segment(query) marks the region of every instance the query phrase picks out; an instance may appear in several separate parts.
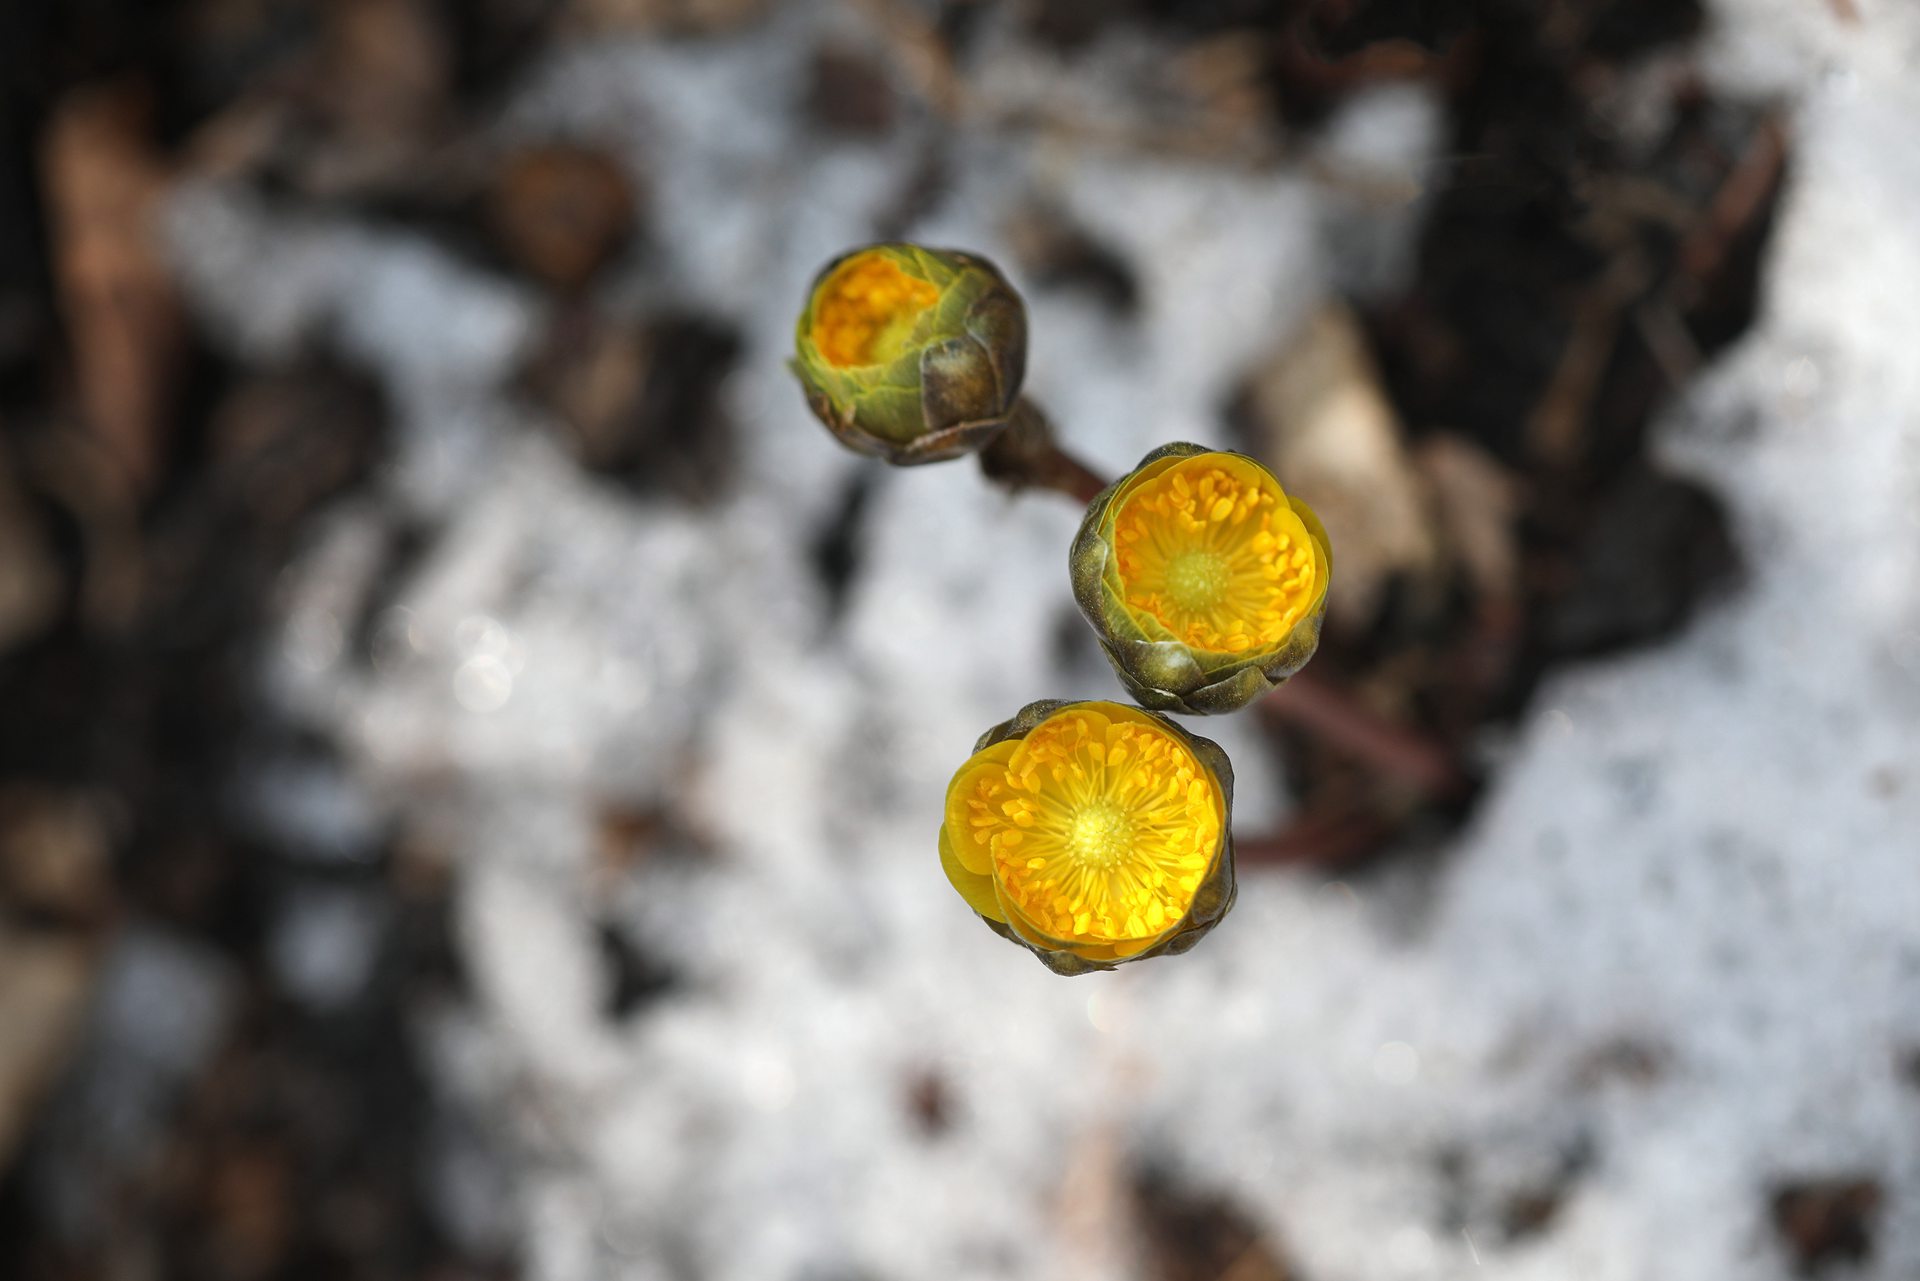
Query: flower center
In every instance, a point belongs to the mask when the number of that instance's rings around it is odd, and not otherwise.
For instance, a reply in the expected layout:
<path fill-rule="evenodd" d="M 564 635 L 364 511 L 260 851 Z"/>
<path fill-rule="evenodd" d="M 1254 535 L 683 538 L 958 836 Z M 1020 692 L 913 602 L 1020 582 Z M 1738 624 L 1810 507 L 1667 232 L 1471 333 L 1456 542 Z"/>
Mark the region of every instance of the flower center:
<path fill-rule="evenodd" d="M 959 830 L 988 850 L 1004 902 L 1046 936 L 1069 942 L 1118 943 L 1155 938 L 1184 917 L 1220 846 L 1224 809 L 1218 781 L 1171 730 L 1138 710 L 1108 703 L 1084 703 L 1065 708 L 1032 730 L 1004 762 L 983 764 L 964 787 Z"/>
<path fill-rule="evenodd" d="M 887 363 L 901 355 L 920 315 L 940 299 L 935 285 L 907 274 L 879 250 L 856 254 L 840 265 L 816 294 L 810 338 L 827 362 L 841 368 Z"/>
<path fill-rule="evenodd" d="M 1123 602 L 1136 617 L 1154 622 L 1169 637 L 1198 650 L 1231 653 L 1270 649 L 1282 644 L 1318 599 L 1320 580 L 1311 538 L 1274 480 L 1256 465 L 1229 455 L 1207 454 L 1185 459 L 1145 481 L 1124 497 L 1114 517 L 1115 561 Z"/>
<path fill-rule="evenodd" d="M 1220 604 L 1228 585 L 1228 560 L 1222 553 L 1204 548 L 1194 548 L 1174 555 L 1168 561 L 1166 571 L 1166 593 L 1177 607 L 1190 613 L 1201 613 L 1214 609 Z"/>
<path fill-rule="evenodd" d="M 1130 852 L 1133 834 L 1131 823 L 1125 813 L 1109 802 L 1099 801 L 1082 808 L 1073 819 L 1069 844 L 1074 855 L 1083 863 L 1102 868 L 1110 867 L 1118 863 Z"/>

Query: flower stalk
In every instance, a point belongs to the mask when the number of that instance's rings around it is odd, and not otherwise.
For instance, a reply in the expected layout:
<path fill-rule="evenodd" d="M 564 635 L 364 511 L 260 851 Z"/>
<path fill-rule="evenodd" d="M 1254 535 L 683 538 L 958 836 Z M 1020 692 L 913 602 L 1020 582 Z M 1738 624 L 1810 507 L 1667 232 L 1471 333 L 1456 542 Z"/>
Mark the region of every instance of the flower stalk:
<path fill-rule="evenodd" d="M 1090 503 L 1107 485 L 1105 479 L 1058 445 L 1050 421 L 1030 398 L 1023 397 L 1017 403 L 1005 429 L 980 451 L 979 462 L 983 474 L 989 479 L 1015 492 L 1030 489 L 1053 490 L 1081 504 Z"/>

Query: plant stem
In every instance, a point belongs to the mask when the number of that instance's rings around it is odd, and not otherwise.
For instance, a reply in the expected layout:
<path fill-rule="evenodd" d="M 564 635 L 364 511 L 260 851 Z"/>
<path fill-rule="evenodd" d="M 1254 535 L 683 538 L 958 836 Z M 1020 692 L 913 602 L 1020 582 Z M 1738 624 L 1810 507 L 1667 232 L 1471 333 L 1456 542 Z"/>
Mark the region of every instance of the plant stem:
<path fill-rule="evenodd" d="M 1040 489 L 1055 491 L 1083 505 L 1091 502 L 1109 483 L 1057 444 L 1048 418 L 1033 402 L 1023 396 L 1017 403 L 1007 425 L 979 454 L 980 467 L 989 479 L 1013 490 Z"/>
<path fill-rule="evenodd" d="M 1310 866 L 1324 868 L 1336 868 L 1364 860 L 1394 837 L 1395 825 L 1375 816 L 1342 809 L 1303 812 L 1277 831 L 1249 836 L 1235 835 L 1235 861 L 1241 867 Z"/>
<path fill-rule="evenodd" d="M 1373 767 L 1377 772 L 1404 780 L 1439 800 L 1457 795 L 1468 783 L 1453 754 L 1432 739 L 1369 710 L 1344 691 L 1311 673 L 1301 672 L 1258 703 L 1259 711 L 1271 721 L 1292 725 Z"/>

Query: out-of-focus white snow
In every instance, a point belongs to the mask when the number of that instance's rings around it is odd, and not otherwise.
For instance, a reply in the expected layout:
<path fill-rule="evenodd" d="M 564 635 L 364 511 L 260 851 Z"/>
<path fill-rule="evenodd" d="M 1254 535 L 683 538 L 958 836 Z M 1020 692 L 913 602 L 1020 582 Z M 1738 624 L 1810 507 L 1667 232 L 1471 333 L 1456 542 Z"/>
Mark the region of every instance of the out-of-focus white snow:
<path fill-rule="evenodd" d="M 932 847 L 943 786 L 979 732 L 1035 697 L 1118 696 L 1107 671 L 1056 638 L 1074 624 L 1063 564 L 1076 513 L 1050 497 L 1005 498 L 962 464 L 877 475 L 845 616 L 829 620 L 806 547 L 858 467 L 810 420 L 782 368 L 794 309 L 819 262 L 871 234 L 927 139 L 912 121 L 884 145 L 820 143 L 792 113 L 814 33 L 861 28 L 827 6 L 786 5 L 758 35 L 706 45 L 597 44 L 560 51 L 504 112 L 500 135 L 601 138 L 647 175 L 657 251 L 610 287 L 609 307 L 693 304 L 741 327 L 747 351 L 725 394 L 743 436 L 740 484 L 715 508 L 637 501 L 574 469 L 504 389 L 540 321 L 537 300 L 400 232 L 373 233 L 209 187 L 182 199 L 171 231 L 195 299 L 237 349 L 260 356 L 330 340 L 383 378 L 398 414 L 399 447 L 378 494 L 341 506 L 283 584 L 284 643 L 262 675 L 275 699 L 342 745 L 370 812 L 431 828 L 456 860 L 461 937 L 480 1003 L 423 1026 L 445 1081 L 523 1155 L 505 1193 L 535 1279 L 1099 1276 L 1076 1245 L 1064 1181 L 1109 1144 L 1246 1205 L 1311 1279 L 1456 1277 L 1718 1281 L 1787 1275 L 1764 1215 L 1774 1182 L 1842 1173 L 1884 1182 L 1874 1276 L 1920 1272 L 1920 1100 L 1896 1062 L 1920 1037 L 1920 250 L 1920 12 L 1882 0 L 1851 30 L 1811 0 L 1722 0 L 1704 63 L 1723 86 L 1786 100 L 1794 161 L 1757 327 L 1664 418 L 1661 450 L 1725 497 L 1752 570 L 1746 590 L 1662 650 L 1566 673 L 1542 691 L 1480 816 L 1450 849 L 1355 889 L 1311 875 L 1247 874 L 1236 913 L 1190 957 L 1064 982 L 985 931 L 944 883 Z M 910 233 L 1005 258 L 1004 221 L 1034 191 L 1060 202 L 1143 270 L 1139 321 L 1122 322 L 1073 293 L 1033 292 L 1033 388 L 1077 451 L 1115 471 L 1165 439 L 1219 440 L 1218 409 L 1232 381 L 1333 288 L 1381 288 L 1404 268 L 1418 207 L 1375 208 L 1302 168 L 1264 174 L 1049 148 L 1009 134 L 959 144 L 951 190 Z M 1384 182 L 1418 176 L 1441 131 L 1429 102 L 1399 91 L 1354 104 L 1321 148 Z M 693 818 L 709 854 L 656 858 L 611 900 L 593 868 L 599 807 L 672 801 Z M 626 1024 L 606 1021 L 595 925 L 606 920 L 672 961 L 683 983 Z M 376 623 L 370 664 L 346 646 L 400 520 L 428 520 L 437 532 Z M 1241 722 L 1206 722 L 1237 762 L 1242 827 L 1258 830 L 1284 812 L 1274 764 Z M 1585 1165 L 1542 1234 L 1506 1243 L 1501 1207 L 1573 1159 Z M 1078 70 L 1008 47 L 1005 80 L 1102 100 L 1098 58 Z M 907 1115 L 907 1078 L 930 1068 L 952 1088 L 956 1124 L 929 1141 Z M 471 1222 L 482 1185 L 446 1190 Z"/>

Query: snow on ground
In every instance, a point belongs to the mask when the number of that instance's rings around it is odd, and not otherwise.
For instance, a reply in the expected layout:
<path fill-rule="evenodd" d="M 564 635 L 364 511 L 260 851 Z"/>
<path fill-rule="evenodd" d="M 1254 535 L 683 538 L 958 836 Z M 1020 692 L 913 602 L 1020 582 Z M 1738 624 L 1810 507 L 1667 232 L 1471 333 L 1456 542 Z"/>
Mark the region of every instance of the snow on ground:
<path fill-rule="evenodd" d="M 378 496 L 342 507 L 284 584 L 284 644 L 262 674 L 276 700 L 342 744 L 365 807 L 431 833 L 451 854 L 477 1007 L 422 1022 L 447 1086 L 493 1120 L 508 1165 L 497 1187 L 449 1162 L 448 1212 L 484 1236 L 505 1215 L 536 1279 L 1126 1276 L 1127 1251 L 1097 1212 L 1101 1153 L 1129 1151 L 1245 1204 L 1314 1281 L 1397 1277 L 1761 1279 L 1786 1275 L 1764 1214 L 1775 1183 L 1836 1173 L 1881 1179 L 1887 1192 L 1873 1276 L 1920 1273 L 1920 1101 L 1897 1062 L 1920 1033 L 1920 441 L 1920 294 L 1919 13 L 1885 0 L 1851 30 L 1799 0 L 1723 0 L 1706 65 L 1725 86 L 1787 100 L 1796 157 L 1756 328 L 1665 417 L 1661 449 L 1729 502 L 1752 573 L 1743 591 L 1665 649 L 1565 673 L 1540 694 L 1481 813 L 1455 846 L 1354 889 L 1310 874 L 1245 876 L 1236 914 L 1188 958 L 1065 982 L 986 932 L 944 884 L 932 849 L 941 790 L 979 731 L 1038 696 L 1112 696 L 1110 675 L 1054 643 L 1070 609 L 1063 561 L 1075 513 L 1048 497 L 1004 498 L 961 465 L 879 475 L 845 618 L 830 620 L 805 547 L 857 468 L 805 414 L 781 366 L 794 308 L 819 261 L 870 232 L 924 139 L 910 126 L 876 149 L 802 137 L 789 113 L 814 28 L 847 25 L 837 10 L 791 5 L 755 37 L 667 48 L 607 41 L 559 52 L 503 115 L 499 134 L 602 139 L 649 174 L 660 252 L 614 285 L 610 307 L 693 301 L 743 327 L 748 352 L 726 392 L 745 439 L 742 482 L 715 508 L 636 502 L 573 468 L 504 388 L 541 322 L 537 300 L 401 231 L 372 232 L 208 186 L 176 207 L 172 239 L 198 304 L 236 347 L 261 355 L 327 340 L 379 372 L 397 408 L 400 442 Z M 1226 386 L 1332 288 L 1382 283 L 1403 259 L 1418 209 L 1362 211 L 1300 171 L 1260 174 L 1054 150 L 1002 135 L 961 145 L 956 188 L 911 234 L 1005 258 L 1004 219 L 1033 190 L 1060 201 L 1144 266 L 1141 321 L 1128 327 L 1074 295 L 1033 295 L 1033 389 L 1081 453 L 1116 470 L 1165 438 L 1215 439 Z M 598 809 L 673 799 L 694 816 L 708 855 L 661 854 L 610 899 L 594 867 Z M 1403 92 L 1358 102 L 1331 133 L 1359 164 L 1415 174 L 1439 132 L 1431 104 Z M 683 984 L 625 1024 L 603 1020 L 602 918 L 671 959 Z M 394 523 L 419 517 L 442 529 L 379 623 L 371 665 L 345 651 Z M 1272 764 L 1243 725 L 1207 723 L 1238 764 L 1245 827 L 1283 813 Z M 1506 1199 L 1572 1166 L 1564 1207 L 1540 1235 L 1507 1244 L 1498 1223 Z M 907 1077 L 928 1068 L 951 1084 L 958 1122 L 928 1142 L 901 1106 Z M 998 76 L 1098 95 L 1099 81 L 1010 50 Z"/>

